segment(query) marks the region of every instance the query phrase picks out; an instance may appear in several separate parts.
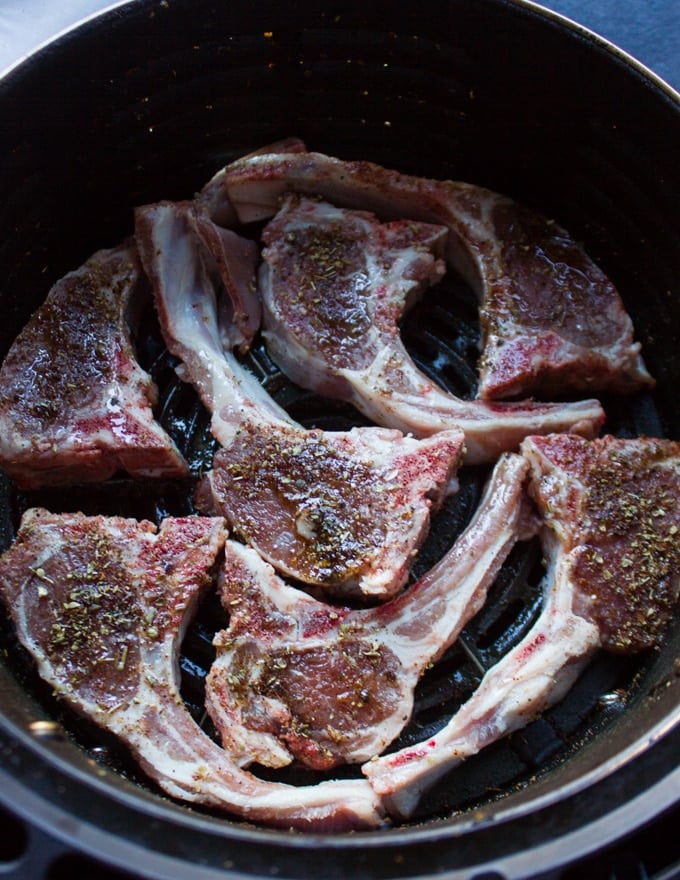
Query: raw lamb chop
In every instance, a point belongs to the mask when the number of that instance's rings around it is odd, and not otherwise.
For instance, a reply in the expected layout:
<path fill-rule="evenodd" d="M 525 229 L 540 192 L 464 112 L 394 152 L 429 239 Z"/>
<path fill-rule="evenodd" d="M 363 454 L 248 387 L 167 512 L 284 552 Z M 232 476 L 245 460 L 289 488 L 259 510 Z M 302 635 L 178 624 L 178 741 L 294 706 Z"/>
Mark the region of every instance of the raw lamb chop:
<path fill-rule="evenodd" d="M 540 712 L 562 699 L 597 648 L 633 654 L 657 644 L 680 597 L 680 443 L 664 440 L 603 438 L 589 443 L 577 437 L 557 436 L 527 438 L 521 448 L 531 467 L 530 488 L 544 520 L 544 548 L 549 567 L 544 581 L 545 608 L 523 640 L 487 672 L 478 688 L 441 731 L 428 741 L 370 761 L 362 768 L 392 816 L 411 816 L 422 793 L 447 771 L 488 744 L 525 725 Z"/>
<path fill-rule="evenodd" d="M 680 442 L 650 438 L 619 439 L 609 436 L 588 443 L 573 437 L 530 437 L 523 445 L 523 455 L 529 459 L 532 471 L 532 491 L 546 522 L 560 543 L 561 551 L 572 559 L 570 576 L 574 583 L 574 612 L 596 623 L 604 647 L 613 652 L 634 653 L 657 645 L 680 597 Z"/>
<path fill-rule="evenodd" d="M 156 386 L 136 361 L 130 339 L 128 315 L 146 284 L 133 242 L 127 242 L 119 247 L 95 253 L 82 267 L 59 280 L 13 344 L 0 370 L 0 466 L 22 488 L 105 480 L 121 469 L 134 477 L 180 477 L 188 474 L 188 467 L 169 436 L 154 419 L 152 407 L 156 400 Z"/>
<path fill-rule="evenodd" d="M 404 218 L 447 225 L 449 231 L 447 260 L 479 295 L 483 350 L 480 362 L 480 396 L 484 398 L 518 397 L 535 393 L 560 394 L 567 389 L 592 391 L 633 391 L 653 384 L 640 355 L 640 344 L 633 341 L 633 327 L 616 289 L 567 232 L 552 221 L 497 193 L 466 183 L 412 177 L 366 162 L 347 162 L 318 153 L 298 153 L 291 155 L 255 155 L 235 162 L 224 170 L 225 202 L 231 205 L 241 222 L 268 219 L 277 212 L 282 194 L 288 190 L 324 198 L 338 206 L 373 211 L 382 219 Z"/>
<path fill-rule="evenodd" d="M 464 437 L 456 428 L 423 441 L 381 428 L 357 428 L 348 432 L 307 431 L 288 417 L 230 351 L 225 352 L 218 328 L 214 289 L 204 263 L 201 241 L 193 234 L 194 206 L 167 202 L 138 208 L 136 215 L 137 238 L 145 267 L 153 285 L 162 329 L 169 350 L 181 359 L 180 376 L 193 383 L 212 417 L 210 429 L 222 447 L 215 455 L 212 470 L 197 495 L 200 510 L 224 513 L 233 529 L 279 570 L 306 583 L 319 585 L 337 595 L 353 594 L 383 600 L 398 591 L 406 581 L 414 555 L 428 531 L 430 513 L 455 486 L 455 475 Z"/>
<path fill-rule="evenodd" d="M 253 762 L 277 768 L 296 760 L 319 771 L 344 763 L 362 762 L 383 751 L 409 721 L 413 705 L 413 691 L 424 669 L 442 655 L 485 601 L 487 591 L 514 542 L 527 536 L 530 523 L 523 501 L 523 486 L 527 465 L 521 456 L 508 454 L 500 459 L 473 521 L 436 566 L 402 595 L 376 608 L 359 610 L 327 605 L 285 584 L 253 550 L 228 540 L 221 589 L 222 601 L 230 616 L 229 627 L 214 638 L 218 654 L 206 681 L 206 706 L 233 761 L 244 767 Z"/>
<path fill-rule="evenodd" d="M 591 437 L 602 420 L 602 410 L 596 401 L 571 404 L 497 404 L 460 400 L 442 389 L 418 369 L 401 342 L 398 323 L 407 307 L 426 285 L 438 281 L 445 270 L 441 260 L 435 258 L 445 246 L 446 228 L 409 220 L 380 224 L 371 213 L 341 209 L 317 200 L 291 195 L 264 231 L 264 261 L 260 270 L 260 288 L 263 294 L 265 335 L 271 356 L 294 382 L 327 395 L 349 401 L 373 421 L 424 437 L 454 424 L 465 432 L 467 464 L 494 461 L 502 451 L 516 448 L 527 433 L 579 430 Z"/>
<path fill-rule="evenodd" d="M 164 520 L 158 531 L 152 523 L 119 518 L 86 517 L 81 514 L 59 515 L 33 508 L 24 515 L 16 541 L 0 561 L 0 588 L 13 617 L 19 638 L 35 658 L 41 676 L 78 711 L 122 739 L 149 777 L 170 795 L 186 801 L 213 807 L 248 820 L 276 826 L 328 831 L 375 827 L 382 822 L 378 800 L 365 780 L 327 782 L 305 788 L 261 781 L 237 767 L 220 747 L 195 724 L 179 695 L 177 657 L 184 629 L 200 596 L 212 580 L 212 573 L 225 538 L 223 520 L 195 517 Z"/>

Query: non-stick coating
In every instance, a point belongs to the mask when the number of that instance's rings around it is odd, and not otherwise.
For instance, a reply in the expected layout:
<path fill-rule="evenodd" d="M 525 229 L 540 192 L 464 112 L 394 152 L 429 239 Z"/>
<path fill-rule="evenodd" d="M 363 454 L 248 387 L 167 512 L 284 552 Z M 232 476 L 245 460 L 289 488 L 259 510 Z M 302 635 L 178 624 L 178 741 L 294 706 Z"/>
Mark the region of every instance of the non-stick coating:
<path fill-rule="evenodd" d="M 171 1 L 127 4 L 63 38 L 0 83 L 2 179 L 0 183 L 0 301 L 3 305 L 0 350 L 3 354 L 53 281 L 101 247 L 112 246 L 131 231 L 132 207 L 149 201 L 190 196 L 227 160 L 286 135 L 299 135 L 313 149 L 352 159 L 369 159 L 408 173 L 467 180 L 506 193 L 548 213 L 573 232 L 616 283 L 632 316 L 650 369 L 659 381 L 655 392 L 632 401 L 606 400 L 611 431 L 680 437 L 678 330 L 680 306 L 680 169 L 680 105 L 676 97 L 609 48 L 526 4 L 490 0 L 408 3 L 216 3 Z M 2 669 L 2 729 L 12 760 L 7 762 L 7 786 L 43 795 L 42 824 L 56 825 L 52 803 L 82 842 L 93 847 L 90 828 L 104 834 L 107 857 L 123 863 L 125 847 L 139 847 L 150 876 L 154 854 L 166 853 L 165 876 L 187 860 L 217 871 L 226 864 L 245 874 L 316 878 L 319 864 L 310 855 L 323 845 L 325 876 L 413 877 L 496 864 L 512 877 L 511 859 L 537 847 L 555 861 L 574 857 L 555 841 L 603 822 L 613 807 L 654 792 L 646 812 L 656 812 L 673 799 L 666 782 L 677 737 L 677 630 L 659 651 L 633 664 L 602 662 L 584 680 L 589 694 L 607 695 L 579 717 L 556 713 L 562 748 L 553 749 L 554 731 L 538 726 L 525 742 L 524 765 L 511 772 L 492 757 L 468 765 L 425 805 L 419 824 L 366 836 L 318 839 L 245 828 L 226 819 L 189 811 L 139 786 L 132 768 L 97 764 L 97 753 L 109 748 L 86 727 L 68 728 L 76 739 L 35 740 L 26 733 L 29 722 L 52 710 L 52 704 L 11 649 L 9 669 Z M 474 348 L 474 311 L 454 283 L 406 327 L 410 346 L 426 367 L 446 370 L 445 381 L 472 391 L 469 364 Z M 335 421 L 346 415 L 286 389 L 260 358 L 259 368 L 300 418 Z M 5 546 L 11 539 L 22 500 L 6 484 L 0 497 L 0 528 Z M 158 501 L 139 491 L 137 516 L 183 504 L 171 490 Z M 492 652 L 516 622 L 493 612 L 487 649 Z M 142 353 L 163 386 L 170 366 L 153 346 Z M 191 652 L 202 652 L 200 632 L 183 668 L 192 701 Z M 579 836 L 582 852 L 602 843 L 593 832 Z M 182 418 L 170 407 L 164 417 L 180 434 Z M 445 711 L 426 685 L 423 699 Z M 630 827 L 640 821 L 632 809 L 623 820 Z M 500 592 L 511 611 L 513 593 Z M 463 681 L 453 667 L 448 681 Z"/>

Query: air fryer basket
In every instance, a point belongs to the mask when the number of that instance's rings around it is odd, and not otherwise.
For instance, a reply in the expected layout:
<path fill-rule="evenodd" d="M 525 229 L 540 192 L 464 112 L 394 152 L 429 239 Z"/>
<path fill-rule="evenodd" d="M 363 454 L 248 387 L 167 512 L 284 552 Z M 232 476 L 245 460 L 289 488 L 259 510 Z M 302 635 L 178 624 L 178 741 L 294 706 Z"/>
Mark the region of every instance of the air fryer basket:
<path fill-rule="evenodd" d="M 369 159 L 407 173 L 466 180 L 506 193 L 553 216 L 575 234 L 619 286 L 658 388 L 631 399 L 603 398 L 611 433 L 680 437 L 680 221 L 677 210 L 680 193 L 680 100 L 669 89 L 599 40 L 527 3 L 484 0 L 410 3 L 231 2 L 163 0 L 126 3 L 69 33 L 0 81 L 1 144 L 0 237 L 0 351 L 2 355 L 53 282 L 101 247 L 112 246 L 132 231 L 132 206 L 160 199 L 189 197 L 226 161 L 284 136 L 299 135 L 310 148 L 349 159 Z M 170 801 L 149 784 L 116 743 L 51 697 L 5 621 L 0 629 L 0 801 L 69 846 L 149 877 L 201 877 L 255 876 L 318 877 L 320 861 L 326 877 L 529 876 L 584 854 L 653 818 L 677 801 L 680 698 L 677 624 L 660 649 L 635 660 L 599 656 L 562 703 L 527 728 L 466 762 L 427 795 L 412 822 L 389 830 L 338 837 L 275 832 Z M 160 387 L 159 417 L 192 463 L 192 479 L 179 483 L 134 483 L 121 478 L 101 487 L 20 494 L 5 480 L 0 487 L 0 531 L 4 548 L 11 540 L 22 510 L 32 505 L 151 518 L 191 512 L 191 489 L 214 449 L 206 415 L 191 389 L 178 381 L 149 307 L 137 336 L 139 356 Z M 493 662 L 531 626 L 539 607 L 540 550 L 533 544 L 513 552 L 484 609 L 418 689 L 415 716 L 397 744 L 419 741 L 441 725 Z M 419 364 L 459 395 L 475 394 L 478 329 L 476 303 L 467 288 L 451 275 L 406 318 L 403 337 Z M 301 422 L 329 429 L 362 422 L 353 410 L 304 392 L 284 380 L 258 343 L 247 360 L 274 396 Z M 189 708 L 208 732 L 201 703 L 213 632 L 225 621 L 215 599 L 204 604 L 182 647 L 183 692 Z M 420 574 L 444 551 L 471 515 L 486 471 L 470 467 L 461 473 L 461 491 L 437 517 L 415 572 Z M 275 777 L 294 782 L 314 782 L 315 776 L 289 770 Z M 41 876 L 38 835 L 34 841 L 35 876 Z"/>

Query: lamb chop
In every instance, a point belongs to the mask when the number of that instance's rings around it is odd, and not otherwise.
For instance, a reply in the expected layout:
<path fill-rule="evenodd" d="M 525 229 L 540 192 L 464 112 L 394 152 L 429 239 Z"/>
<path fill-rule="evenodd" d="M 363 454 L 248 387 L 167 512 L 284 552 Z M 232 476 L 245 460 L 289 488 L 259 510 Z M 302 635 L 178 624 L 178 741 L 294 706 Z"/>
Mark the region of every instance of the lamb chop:
<path fill-rule="evenodd" d="M 480 401 L 463 401 L 444 390 L 418 369 L 400 339 L 398 323 L 403 313 L 428 283 L 438 282 L 445 268 L 436 257 L 446 245 L 445 227 L 400 220 L 381 225 L 371 213 L 337 208 L 324 202 L 291 194 L 264 231 L 264 261 L 260 270 L 260 286 L 264 302 L 264 327 L 268 348 L 275 361 L 294 382 L 327 395 L 349 401 L 373 421 L 424 437 L 453 424 L 464 430 L 466 445 L 465 462 L 474 464 L 496 460 L 501 451 L 515 449 L 528 432 L 579 430 L 591 436 L 601 421 L 602 411 L 597 401 L 569 404 L 491 404 Z"/>
<path fill-rule="evenodd" d="M 58 515 L 35 507 L 25 513 L 15 542 L 0 560 L 0 589 L 14 620 L 19 639 L 35 659 L 41 676 L 76 710 L 118 737 L 131 751 L 146 774 L 168 794 L 188 802 L 210 806 L 242 818 L 274 826 L 326 831 L 374 827 L 382 822 L 378 801 L 366 780 L 330 781 L 313 786 L 299 787 L 261 781 L 236 766 L 222 749 L 196 725 L 179 694 L 177 657 L 182 637 L 194 608 L 209 584 L 225 538 L 223 520 L 197 517 L 167 518 L 160 526 L 118 517 L 86 517 L 81 514 Z"/>
<path fill-rule="evenodd" d="M 530 490 L 544 519 L 543 540 L 548 567 L 544 583 L 545 604 L 540 616 L 520 643 L 488 670 L 477 689 L 443 728 L 427 741 L 368 762 L 362 769 L 392 816 L 411 816 L 423 792 L 445 773 L 487 745 L 521 727 L 562 698 L 598 648 L 620 653 L 637 653 L 657 644 L 676 606 L 680 592 L 680 444 L 669 440 L 603 438 L 589 443 L 581 438 L 556 435 L 552 437 L 529 437 L 521 447 L 531 466 Z"/>
<path fill-rule="evenodd" d="M 280 571 L 305 583 L 318 585 L 336 595 L 355 595 L 382 600 L 397 592 L 406 582 L 413 557 L 428 531 L 430 514 L 455 487 L 455 474 L 464 438 L 456 428 L 421 441 L 392 430 L 368 427 L 342 432 L 306 430 L 289 417 L 231 351 L 224 349 L 219 330 L 213 283 L 205 267 L 201 240 L 193 234 L 196 207 L 191 204 L 165 203 L 138 208 L 136 215 L 137 238 L 144 265 L 153 285 L 163 334 L 170 351 L 181 360 L 179 375 L 193 383 L 211 415 L 211 431 L 221 445 L 196 498 L 200 511 L 223 513 L 233 529 Z"/>
<path fill-rule="evenodd" d="M 230 615 L 229 628 L 216 635 L 217 656 L 206 681 L 206 706 L 233 761 L 244 767 L 253 762 L 272 767 L 285 766 L 294 759 L 314 769 L 327 770 L 341 763 L 360 763 L 381 752 L 398 735 L 411 716 L 414 689 L 423 671 L 440 657 L 484 603 L 488 589 L 514 542 L 529 535 L 530 520 L 523 502 L 523 486 L 527 465 L 520 455 L 507 454 L 500 459 L 472 522 L 439 562 L 404 594 L 378 607 L 359 610 L 325 604 L 285 584 L 253 550 L 228 540 L 221 586 L 222 603 Z"/>
<path fill-rule="evenodd" d="M 561 395 L 565 390 L 631 392 L 653 384 L 640 355 L 640 344 L 633 341 L 633 327 L 616 288 L 566 231 L 553 221 L 497 193 L 466 183 L 406 176 L 368 162 L 347 162 L 321 154 L 300 152 L 295 154 L 257 155 L 233 162 L 223 172 L 224 198 L 241 222 L 268 219 L 278 211 L 281 196 L 288 191 L 321 197 L 340 207 L 373 211 L 382 219 L 405 218 L 448 226 L 447 261 L 479 295 L 482 332 L 479 393 L 482 398 L 520 397 L 536 393 Z"/>
<path fill-rule="evenodd" d="M 187 465 L 171 438 L 154 419 L 152 408 L 156 401 L 156 385 L 136 361 L 130 337 L 129 314 L 148 290 L 133 241 L 112 249 L 98 251 L 82 266 L 57 282 L 14 342 L 0 370 L 0 466 L 22 488 L 106 480 L 120 469 L 135 477 L 182 477 L 188 473 Z"/>

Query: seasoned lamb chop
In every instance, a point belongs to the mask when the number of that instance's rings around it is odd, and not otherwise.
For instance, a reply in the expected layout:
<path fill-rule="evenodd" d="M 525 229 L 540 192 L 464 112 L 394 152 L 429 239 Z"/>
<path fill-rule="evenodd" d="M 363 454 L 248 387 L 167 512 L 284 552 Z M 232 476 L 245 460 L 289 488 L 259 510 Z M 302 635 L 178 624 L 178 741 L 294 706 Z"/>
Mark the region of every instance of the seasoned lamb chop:
<path fill-rule="evenodd" d="M 401 341 L 398 324 L 407 306 L 429 284 L 439 280 L 445 268 L 437 256 L 445 246 L 446 228 L 413 221 L 395 221 L 382 225 L 369 213 L 337 208 L 321 201 L 290 194 L 274 219 L 265 228 L 260 284 L 264 302 L 265 335 L 271 356 L 294 382 L 327 395 L 349 401 L 375 422 L 424 437 L 453 424 L 465 431 L 467 464 L 494 461 L 502 451 L 515 449 L 527 433 L 579 430 L 591 437 L 603 416 L 597 401 L 569 404 L 499 404 L 461 400 L 439 387 L 417 368 Z"/>
<path fill-rule="evenodd" d="M 383 751 L 409 721 L 413 705 L 413 691 L 423 671 L 443 654 L 485 601 L 487 591 L 514 542 L 525 537 L 530 522 L 523 501 L 523 486 L 527 465 L 521 456 L 508 454 L 499 460 L 474 519 L 444 557 L 404 594 L 376 608 L 358 610 L 327 605 L 285 584 L 253 550 L 228 540 L 221 589 L 222 601 L 230 616 L 229 627 L 214 638 L 218 654 L 206 681 L 206 706 L 232 759 L 242 767 L 254 762 L 268 766 L 284 766 L 294 759 L 319 771 L 344 763 L 360 763 Z"/>
<path fill-rule="evenodd" d="M 381 601 L 397 593 L 406 582 L 411 565 L 428 532 L 431 510 L 438 509 L 453 477 L 463 446 L 463 435 L 454 430 L 423 442 L 386 429 L 356 428 L 348 432 L 329 432 L 250 422 L 242 424 L 230 446 L 217 451 L 210 471 L 199 492 L 198 503 L 202 510 L 222 512 L 229 520 L 233 529 L 281 572 L 338 597 L 355 597 Z"/>
<path fill-rule="evenodd" d="M 436 284 L 446 271 L 442 258 L 447 232 L 445 227 L 411 221 L 395 221 L 382 225 L 370 213 L 340 209 L 320 200 L 288 194 L 275 218 L 264 228 L 259 283 L 264 305 L 264 336 L 271 356 L 294 382 L 326 396 L 348 400 L 377 422 L 391 395 L 395 369 L 409 376 L 417 370 L 399 337 L 398 324 L 404 312 L 430 284 Z M 417 381 L 432 383 L 419 373 Z M 405 385 L 409 378 L 399 380 Z"/>
<path fill-rule="evenodd" d="M 640 357 L 640 344 L 633 341 L 633 327 L 615 287 L 572 238 L 554 222 L 501 195 L 467 183 L 435 180 L 403 175 L 368 162 L 346 162 L 319 153 L 298 153 L 290 155 L 256 155 L 234 162 L 223 171 L 224 200 L 230 204 L 241 222 L 272 217 L 278 209 L 283 192 L 291 191 L 321 197 L 338 206 L 373 211 L 383 219 L 404 218 L 446 225 L 449 230 L 447 260 L 479 295 L 483 350 L 480 362 L 480 397 L 488 398 L 527 396 L 534 393 L 553 394 L 569 390 L 630 392 L 651 385 L 651 379 Z"/>
<path fill-rule="evenodd" d="M 279 570 L 299 580 L 320 586 L 338 595 L 356 594 L 375 599 L 385 599 L 403 587 L 414 555 L 428 531 L 430 513 L 455 486 L 455 475 L 464 437 L 456 428 L 423 441 L 382 428 L 357 428 L 345 433 L 303 429 L 284 412 L 229 350 L 225 350 L 219 333 L 213 284 L 205 268 L 200 240 L 192 234 L 194 209 L 191 204 L 165 203 L 138 208 L 136 219 L 137 238 L 145 267 L 153 285 L 162 329 L 169 350 L 181 360 L 180 376 L 193 383 L 212 417 L 211 431 L 222 446 L 198 495 L 200 510 L 224 513 L 233 529 Z"/>
<path fill-rule="evenodd" d="M 366 780 L 324 782 L 316 786 L 298 787 L 262 781 L 237 767 L 223 750 L 198 727 L 184 705 L 179 692 L 177 656 L 185 627 L 200 596 L 208 586 L 225 538 L 223 520 L 197 517 L 165 519 L 158 530 L 153 524 L 115 517 L 86 517 L 81 514 L 60 515 L 33 508 L 24 515 L 16 541 L 0 560 L 0 588 L 13 618 L 19 638 L 34 657 L 41 676 L 75 709 L 117 736 L 129 748 L 147 775 L 169 795 L 189 802 L 213 807 L 248 820 L 271 825 L 325 831 L 374 827 L 382 822 L 378 802 Z"/>
<path fill-rule="evenodd" d="M 543 540 L 548 569 L 544 583 L 545 605 L 541 615 L 522 641 L 485 674 L 478 688 L 445 727 L 427 741 L 368 762 L 362 769 L 392 816 L 410 817 L 422 793 L 446 772 L 487 745 L 530 722 L 533 717 L 562 698 L 598 647 L 614 652 L 635 653 L 656 645 L 676 606 L 680 591 L 680 444 L 665 440 L 604 438 L 588 442 L 580 438 L 556 435 L 551 437 L 530 437 L 521 446 L 531 468 L 530 489 L 544 520 Z"/>
<path fill-rule="evenodd" d="M 531 489 L 549 529 L 556 534 L 562 552 L 572 558 L 570 576 L 574 584 L 574 612 L 597 624 L 603 646 L 612 652 L 635 653 L 657 644 L 671 616 L 680 595 L 680 442 L 650 438 L 619 439 L 609 436 L 588 443 L 573 437 L 530 437 L 523 445 L 523 454 L 530 462 L 532 473 Z"/>
<path fill-rule="evenodd" d="M 169 436 L 154 419 L 152 408 L 156 401 L 156 388 L 149 375 L 137 363 L 130 338 L 128 316 L 146 285 L 133 242 L 127 242 L 116 248 L 96 252 L 84 265 L 58 281 L 13 344 L 0 370 L 0 466 L 22 488 L 106 480 L 120 469 L 135 477 L 181 477 L 188 473 L 187 465 Z"/>

